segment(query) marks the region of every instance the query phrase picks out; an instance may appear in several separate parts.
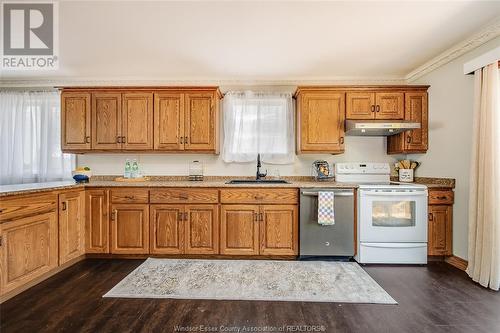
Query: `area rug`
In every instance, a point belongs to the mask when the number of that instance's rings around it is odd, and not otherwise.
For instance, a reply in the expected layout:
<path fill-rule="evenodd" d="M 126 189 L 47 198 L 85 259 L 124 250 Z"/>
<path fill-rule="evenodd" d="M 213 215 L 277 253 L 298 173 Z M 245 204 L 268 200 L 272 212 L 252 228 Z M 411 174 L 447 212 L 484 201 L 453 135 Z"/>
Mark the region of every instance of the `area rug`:
<path fill-rule="evenodd" d="M 347 262 L 309 261 L 235 260 L 163 259 L 149 258 L 102 297 L 137 298 L 164 298 L 187 299 L 290 301 L 395 304 L 398 303 L 368 275 L 357 263 Z"/>

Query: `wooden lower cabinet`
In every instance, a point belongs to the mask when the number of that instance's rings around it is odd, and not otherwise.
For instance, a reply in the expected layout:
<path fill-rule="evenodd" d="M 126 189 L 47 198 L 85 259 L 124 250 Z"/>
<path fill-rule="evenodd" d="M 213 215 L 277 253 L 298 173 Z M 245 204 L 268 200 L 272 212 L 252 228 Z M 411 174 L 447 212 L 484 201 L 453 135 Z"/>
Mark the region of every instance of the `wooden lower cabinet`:
<path fill-rule="evenodd" d="M 266 205 L 261 207 L 260 241 L 261 242 L 260 251 L 260 255 L 294 255 L 298 254 L 298 209 L 296 205 Z"/>
<path fill-rule="evenodd" d="M 221 224 L 220 247 L 221 254 L 234 255 L 259 255 L 259 206 L 257 205 L 221 205 Z"/>
<path fill-rule="evenodd" d="M 444 256 L 452 255 L 452 205 L 429 205 L 428 232 L 428 255 L 446 255 Z"/>
<path fill-rule="evenodd" d="M 150 210 L 150 252 L 153 254 L 180 254 L 184 253 L 185 235 L 185 231 L 183 221 L 184 205 L 151 205 Z"/>
<path fill-rule="evenodd" d="M 0 294 L 3 295 L 17 288 L 22 286 L 52 270 L 58 266 L 58 234 L 57 211 L 44 213 L 33 216 L 21 218 L 0 224 L 0 233 L 2 236 L 1 253 L 1 274 Z"/>
<path fill-rule="evenodd" d="M 112 211 L 111 226 L 111 245 L 110 252 L 114 254 L 149 254 L 149 204 L 113 204 L 111 207 Z"/>
<path fill-rule="evenodd" d="M 298 252 L 298 209 L 296 205 L 221 205 L 221 254 L 236 255 L 296 255 Z"/>
<path fill-rule="evenodd" d="M 85 219 L 85 248 L 87 253 L 109 253 L 109 191 L 104 189 L 98 189 L 94 190 L 86 190 L 85 206 L 86 210 Z"/>
<path fill-rule="evenodd" d="M 185 205 L 185 233 L 186 237 L 185 242 L 185 254 L 219 254 L 219 230 L 218 205 Z"/>
<path fill-rule="evenodd" d="M 85 227 L 84 216 L 85 218 L 84 206 L 85 202 L 84 191 L 76 191 L 59 194 L 59 264 L 61 265 L 85 253 Z"/>
<path fill-rule="evenodd" d="M 219 230 L 218 205 L 203 204 L 197 205 L 192 204 L 185 205 L 165 204 L 163 205 L 151 205 L 151 224 L 150 239 L 151 241 L 150 252 L 154 254 L 219 254 Z"/>

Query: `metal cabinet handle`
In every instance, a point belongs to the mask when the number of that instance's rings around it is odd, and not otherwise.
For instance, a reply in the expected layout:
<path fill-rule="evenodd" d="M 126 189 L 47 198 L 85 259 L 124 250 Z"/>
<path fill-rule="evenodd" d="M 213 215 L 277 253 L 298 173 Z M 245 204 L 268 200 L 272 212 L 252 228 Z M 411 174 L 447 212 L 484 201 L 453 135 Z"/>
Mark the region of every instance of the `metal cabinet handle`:
<path fill-rule="evenodd" d="M 62 204 L 62 211 L 65 211 L 67 209 L 67 205 L 66 201 L 63 201 Z"/>
<path fill-rule="evenodd" d="M 371 105 L 371 112 L 375 112 L 375 105 Z"/>
<path fill-rule="evenodd" d="M 86 143 L 90 143 L 90 136 L 86 136 L 85 141 Z"/>
<path fill-rule="evenodd" d="M 380 105 L 377 105 L 376 108 L 376 112 L 380 112 Z"/>
<path fill-rule="evenodd" d="M 135 198 L 132 196 L 125 196 L 126 199 L 132 200 Z"/>
<path fill-rule="evenodd" d="M 337 197 L 341 197 L 352 196 L 354 195 L 353 192 L 334 192 L 334 196 Z M 318 192 L 313 192 L 303 191 L 302 190 L 301 195 L 312 196 L 318 196 Z"/>
<path fill-rule="evenodd" d="M 344 144 L 344 137 L 340 137 L 340 144 Z"/>
<path fill-rule="evenodd" d="M 412 139 L 411 136 L 408 136 L 407 139 L 407 143 L 411 143 Z"/>
<path fill-rule="evenodd" d="M 122 136 L 121 139 L 121 143 L 125 143 L 125 136 Z"/>
<path fill-rule="evenodd" d="M 258 213 L 254 212 L 254 222 L 258 222 L 259 218 L 258 220 Z"/>
<path fill-rule="evenodd" d="M 433 221 L 433 214 L 431 213 L 428 214 L 428 219 L 429 221 Z"/>
<path fill-rule="evenodd" d="M 117 136 L 116 141 L 116 143 L 121 143 L 121 140 L 120 136 Z"/>

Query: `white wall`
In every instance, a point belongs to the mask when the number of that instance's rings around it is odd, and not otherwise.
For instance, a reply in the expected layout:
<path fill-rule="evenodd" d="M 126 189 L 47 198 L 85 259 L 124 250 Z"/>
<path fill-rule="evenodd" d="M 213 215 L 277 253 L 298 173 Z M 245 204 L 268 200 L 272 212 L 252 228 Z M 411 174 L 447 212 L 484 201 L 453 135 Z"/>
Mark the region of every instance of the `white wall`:
<path fill-rule="evenodd" d="M 133 154 L 86 154 L 78 156 L 77 161 L 78 166 L 89 166 L 96 175 L 117 175 L 123 172 L 125 158 L 138 158 L 144 173 L 148 175 L 188 175 L 188 164 L 194 160 L 204 161 L 205 175 L 211 175 L 252 176 L 256 170 L 255 163 L 225 163 L 220 156 L 195 154 L 147 154 L 143 155 Z M 300 175 L 310 176 L 312 162 L 317 159 L 324 159 L 329 162 L 356 161 L 393 162 L 395 157 L 385 155 L 385 138 L 377 137 L 345 137 L 346 153 L 339 155 L 317 154 L 311 154 L 296 156 L 294 164 L 290 165 L 275 165 L 263 164 L 271 175 L 277 168 L 281 176 Z"/>
<path fill-rule="evenodd" d="M 453 235 L 453 254 L 467 260 L 468 224 L 468 203 L 469 175 L 472 141 L 473 86 L 474 79 L 473 75 L 463 75 L 463 68 L 464 63 L 488 51 L 500 46 L 500 36 L 489 42 L 422 77 L 413 83 L 430 85 L 429 94 L 429 149 L 427 154 L 407 157 L 423 162 L 418 171 L 418 176 L 443 177 L 456 178 Z"/>

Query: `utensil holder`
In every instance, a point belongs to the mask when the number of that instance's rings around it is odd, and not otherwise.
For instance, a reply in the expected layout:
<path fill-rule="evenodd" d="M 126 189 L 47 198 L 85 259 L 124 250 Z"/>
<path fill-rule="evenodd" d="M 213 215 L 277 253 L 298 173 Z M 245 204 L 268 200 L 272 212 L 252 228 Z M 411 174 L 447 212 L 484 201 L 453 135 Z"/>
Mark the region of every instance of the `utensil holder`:
<path fill-rule="evenodd" d="M 399 169 L 399 181 L 402 182 L 413 182 L 414 180 L 414 170 L 412 169 Z"/>

